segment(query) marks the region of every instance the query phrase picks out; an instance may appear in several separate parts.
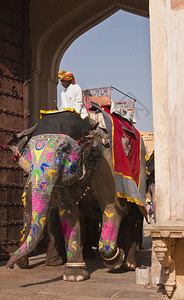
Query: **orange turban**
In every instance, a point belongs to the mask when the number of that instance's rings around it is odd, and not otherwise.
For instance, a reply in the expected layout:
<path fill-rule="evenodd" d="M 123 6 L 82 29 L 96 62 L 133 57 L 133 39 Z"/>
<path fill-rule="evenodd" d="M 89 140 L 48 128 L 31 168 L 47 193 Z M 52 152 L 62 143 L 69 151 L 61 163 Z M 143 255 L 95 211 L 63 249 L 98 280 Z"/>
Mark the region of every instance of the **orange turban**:
<path fill-rule="evenodd" d="M 75 84 L 75 78 L 73 74 L 74 73 L 68 72 L 67 72 L 63 70 L 64 71 L 59 71 L 58 74 L 59 79 L 61 80 L 68 81 L 72 80 L 72 84 Z"/>

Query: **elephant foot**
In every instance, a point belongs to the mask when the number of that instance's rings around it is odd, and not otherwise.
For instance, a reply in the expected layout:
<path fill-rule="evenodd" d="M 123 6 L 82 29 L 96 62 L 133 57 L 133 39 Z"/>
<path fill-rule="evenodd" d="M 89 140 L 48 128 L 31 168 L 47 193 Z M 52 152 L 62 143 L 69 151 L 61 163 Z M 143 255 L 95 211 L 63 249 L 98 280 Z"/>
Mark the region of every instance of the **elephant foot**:
<path fill-rule="evenodd" d="M 58 258 L 46 258 L 46 265 L 49 266 L 59 266 L 64 264 L 62 258 L 60 257 L 56 257 Z"/>
<path fill-rule="evenodd" d="M 64 281 L 75 282 L 83 281 L 89 279 L 90 276 L 89 275 L 88 271 L 86 270 L 85 263 L 72 264 L 68 263 L 67 264 L 67 269 L 64 273 L 63 275 L 63 279 Z"/>
<path fill-rule="evenodd" d="M 119 269 L 122 265 L 124 260 L 125 255 L 123 250 L 118 248 L 117 249 L 116 254 L 111 258 L 106 258 L 102 255 L 101 255 L 103 259 L 104 264 L 108 269 L 113 270 Z"/>
<path fill-rule="evenodd" d="M 126 261 L 123 265 L 123 268 L 129 271 L 135 271 L 136 266 L 137 265 Z"/>
<path fill-rule="evenodd" d="M 21 269 L 28 269 L 29 267 L 29 261 L 28 256 L 26 256 L 22 258 L 16 262 L 17 266 Z"/>

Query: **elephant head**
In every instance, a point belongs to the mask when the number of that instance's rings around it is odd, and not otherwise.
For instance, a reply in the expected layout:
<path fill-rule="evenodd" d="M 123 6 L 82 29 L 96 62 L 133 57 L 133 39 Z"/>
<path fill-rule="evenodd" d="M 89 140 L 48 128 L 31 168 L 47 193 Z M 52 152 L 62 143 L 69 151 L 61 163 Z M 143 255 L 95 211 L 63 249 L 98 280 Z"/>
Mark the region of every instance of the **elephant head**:
<path fill-rule="evenodd" d="M 20 248 L 12 255 L 7 264 L 7 267 L 13 268 L 13 265 L 21 258 L 27 255 L 35 248 L 42 236 L 43 228 L 46 223 L 50 201 L 55 184 L 65 187 L 73 184 L 80 179 L 83 173 L 83 169 L 84 146 L 68 135 L 59 133 L 44 133 L 45 128 L 42 119 L 40 132 L 36 131 L 23 150 L 20 156 L 19 163 L 29 174 L 28 178 L 27 187 L 31 184 L 32 204 L 32 219 L 29 233 L 26 239 Z M 80 124 L 83 120 L 79 117 Z M 83 135 L 80 132 L 78 136 Z M 85 133 L 89 133 L 87 129 Z M 58 132 L 62 126 L 59 127 Z"/>

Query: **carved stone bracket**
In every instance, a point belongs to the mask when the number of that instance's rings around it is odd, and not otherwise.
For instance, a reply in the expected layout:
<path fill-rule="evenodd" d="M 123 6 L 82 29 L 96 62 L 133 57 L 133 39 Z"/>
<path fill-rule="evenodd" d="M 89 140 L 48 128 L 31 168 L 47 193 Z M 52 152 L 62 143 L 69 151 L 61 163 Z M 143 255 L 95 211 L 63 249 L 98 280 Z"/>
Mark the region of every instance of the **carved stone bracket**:
<path fill-rule="evenodd" d="M 162 266 L 162 280 L 165 287 L 166 292 L 169 298 L 170 297 L 171 297 L 175 289 L 176 285 L 176 276 L 175 263 L 173 258 L 175 243 L 175 239 L 165 238 L 153 238 L 152 242 L 153 244 L 153 249 L 155 252 L 158 260 Z"/>
<path fill-rule="evenodd" d="M 176 270 L 174 258 L 176 241 L 179 239 L 184 238 L 184 222 L 175 222 L 169 221 L 171 222 L 157 223 L 144 226 L 144 234 L 146 237 L 151 236 L 152 238 L 152 246 L 158 260 L 162 267 L 161 273 L 162 281 L 166 291 L 168 297 L 171 298 L 175 290 L 177 285 L 176 278 Z"/>

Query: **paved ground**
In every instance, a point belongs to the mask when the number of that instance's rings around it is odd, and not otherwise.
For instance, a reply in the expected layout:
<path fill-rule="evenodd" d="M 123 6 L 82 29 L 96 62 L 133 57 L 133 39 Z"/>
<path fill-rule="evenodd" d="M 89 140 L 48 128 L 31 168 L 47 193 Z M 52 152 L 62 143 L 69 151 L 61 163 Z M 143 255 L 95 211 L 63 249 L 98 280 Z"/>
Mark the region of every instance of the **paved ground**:
<path fill-rule="evenodd" d="M 156 291 L 159 290 L 148 286 L 135 285 L 135 272 L 130 271 L 128 272 L 122 269 L 115 273 L 109 272 L 104 266 L 98 253 L 95 258 L 91 258 L 86 260 L 88 270 L 90 274 L 90 279 L 83 282 L 73 283 L 62 281 L 62 275 L 66 266 L 52 267 L 45 266 L 45 255 L 34 256 L 30 258 L 30 269 L 22 270 L 15 266 L 14 270 L 6 269 L 5 267 L 6 261 L 0 261 L 0 299 L 7 300 L 15 300 L 19 299 L 24 300 L 35 299 L 54 299 L 71 300 L 75 299 L 86 300 L 97 299 L 95 300 L 112 299 L 120 299 L 129 300 L 133 299 L 142 300 L 158 300 L 162 299 L 162 294 Z M 137 258 L 138 267 L 143 264 L 146 266 L 150 266 L 151 252 L 150 250 L 145 250 L 141 251 L 138 251 Z"/>

